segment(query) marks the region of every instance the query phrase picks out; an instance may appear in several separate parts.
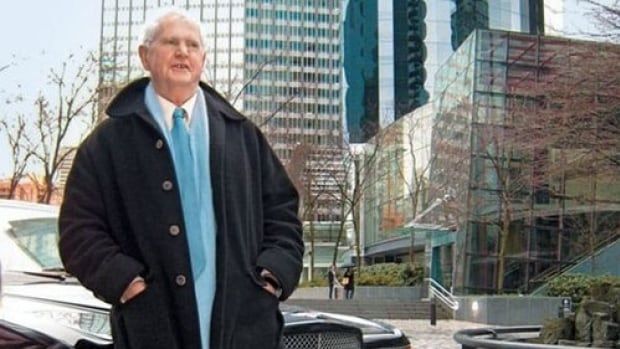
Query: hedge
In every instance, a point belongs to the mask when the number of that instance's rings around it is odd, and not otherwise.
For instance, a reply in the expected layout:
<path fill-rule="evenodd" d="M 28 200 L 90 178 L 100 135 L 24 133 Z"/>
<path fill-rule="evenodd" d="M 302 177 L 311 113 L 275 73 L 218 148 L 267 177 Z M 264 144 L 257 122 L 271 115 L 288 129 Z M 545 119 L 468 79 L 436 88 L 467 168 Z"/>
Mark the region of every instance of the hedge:
<path fill-rule="evenodd" d="M 584 296 L 599 298 L 600 295 L 596 294 L 612 288 L 620 288 L 620 277 L 607 275 L 605 276 L 590 276 L 583 274 L 569 274 L 565 275 L 561 275 L 549 282 L 547 291 L 547 295 L 551 296 L 570 297 L 575 305 L 576 304 L 580 303 Z"/>
<path fill-rule="evenodd" d="M 424 276 L 424 271 L 423 267 L 417 265 L 413 266 L 408 263 L 382 263 L 373 265 L 361 267 L 361 272 L 355 271 L 355 282 L 356 286 L 412 286 L 422 283 Z M 299 287 L 322 287 L 327 286 L 327 271 L 312 281 L 306 281 L 300 284 Z M 338 270 L 338 277 L 341 280 L 345 270 L 343 267 Z"/>

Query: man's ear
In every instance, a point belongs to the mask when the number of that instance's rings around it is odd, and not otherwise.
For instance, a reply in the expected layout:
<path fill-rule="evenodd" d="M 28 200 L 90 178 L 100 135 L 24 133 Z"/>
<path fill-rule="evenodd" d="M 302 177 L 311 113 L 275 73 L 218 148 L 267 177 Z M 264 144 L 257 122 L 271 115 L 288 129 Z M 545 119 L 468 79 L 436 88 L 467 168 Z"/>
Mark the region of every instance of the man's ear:
<path fill-rule="evenodd" d="M 143 66 L 144 70 L 149 71 L 150 71 L 150 69 L 148 59 L 148 48 L 144 45 L 140 45 L 138 49 L 139 56 Z"/>
<path fill-rule="evenodd" d="M 203 53 L 202 61 L 202 65 L 201 69 L 202 67 L 203 71 L 206 66 L 206 49 Z"/>

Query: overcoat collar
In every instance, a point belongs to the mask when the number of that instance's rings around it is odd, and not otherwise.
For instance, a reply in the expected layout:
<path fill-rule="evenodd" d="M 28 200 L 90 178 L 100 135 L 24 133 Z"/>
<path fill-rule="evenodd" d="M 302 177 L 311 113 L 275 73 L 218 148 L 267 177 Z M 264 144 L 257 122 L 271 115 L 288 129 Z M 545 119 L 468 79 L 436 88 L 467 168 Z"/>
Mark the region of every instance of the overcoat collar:
<path fill-rule="evenodd" d="M 206 102 L 209 124 L 210 148 L 210 164 L 214 199 L 224 200 L 224 187 L 225 165 L 224 161 L 226 133 L 226 127 L 225 120 L 240 122 L 247 119 L 229 104 L 226 100 L 207 84 L 200 82 L 200 86 L 203 90 Z M 151 80 L 148 78 L 141 78 L 130 83 L 120 91 L 110 103 L 106 110 L 107 115 L 112 118 L 139 117 L 154 128 L 157 132 L 161 132 L 156 122 L 144 103 L 144 96 L 146 87 Z M 223 222 L 222 216 L 225 212 L 221 208 L 225 205 L 215 205 L 217 222 Z"/>
<path fill-rule="evenodd" d="M 148 111 L 144 102 L 144 95 L 146 87 L 150 81 L 150 78 L 146 77 L 132 81 L 119 92 L 110 103 L 106 110 L 107 115 L 112 118 L 126 117 L 133 115 L 137 115 L 142 118 L 150 124 L 156 127 L 155 122 Z M 199 86 L 203 90 L 207 104 L 209 114 L 211 118 L 215 116 L 221 116 L 226 119 L 237 121 L 241 121 L 246 118 L 231 106 L 227 101 L 212 88 L 204 82 L 200 82 Z"/>

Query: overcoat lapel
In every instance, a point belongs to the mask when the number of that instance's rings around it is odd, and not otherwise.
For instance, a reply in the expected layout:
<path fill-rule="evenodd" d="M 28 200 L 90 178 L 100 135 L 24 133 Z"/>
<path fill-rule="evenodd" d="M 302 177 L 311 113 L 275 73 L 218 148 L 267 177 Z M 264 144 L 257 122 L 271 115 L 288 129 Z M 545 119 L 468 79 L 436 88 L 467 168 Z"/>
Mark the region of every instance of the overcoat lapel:
<path fill-rule="evenodd" d="M 216 274 L 218 280 L 225 279 L 225 265 L 227 258 L 227 252 L 226 239 L 221 235 L 227 232 L 226 220 L 225 175 L 225 147 L 226 131 L 225 122 L 220 109 L 215 107 L 212 97 L 209 93 L 205 93 L 209 128 L 210 167 L 214 206 L 215 217 L 217 229 L 216 234 L 216 249 L 218 253 L 216 260 Z M 224 318 L 225 314 L 223 307 L 226 302 L 226 294 L 221 292 L 216 292 L 213 306 L 211 336 L 211 347 L 218 346 L 225 341 L 224 334 L 222 327 L 226 320 Z"/>
<path fill-rule="evenodd" d="M 210 169 L 213 192 L 214 205 L 216 213 L 216 221 L 219 232 L 221 229 L 221 225 L 225 217 L 225 212 L 220 209 L 225 206 L 224 204 L 225 196 L 224 198 L 225 164 L 225 147 L 226 131 L 225 122 L 221 114 L 221 110 L 215 107 L 212 98 L 209 94 L 205 94 L 207 109 L 209 128 Z"/>

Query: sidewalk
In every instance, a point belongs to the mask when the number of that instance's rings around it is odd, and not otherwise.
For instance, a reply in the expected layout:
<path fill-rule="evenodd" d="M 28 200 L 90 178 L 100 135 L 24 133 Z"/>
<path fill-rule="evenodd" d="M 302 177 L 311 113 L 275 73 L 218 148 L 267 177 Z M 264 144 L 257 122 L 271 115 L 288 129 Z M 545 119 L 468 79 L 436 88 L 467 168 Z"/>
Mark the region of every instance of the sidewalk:
<path fill-rule="evenodd" d="M 452 320 L 438 320 L 436 326 L 431 326 L 429 320 L 379 320 L 393 325 L 406 333 L 411 342 L 413 349 L 461 349 L 461 345 L 457 344 L 452 338 L 454 333 L 462 329 L 470 328 L 491 327 L 489 325 Z"/>

